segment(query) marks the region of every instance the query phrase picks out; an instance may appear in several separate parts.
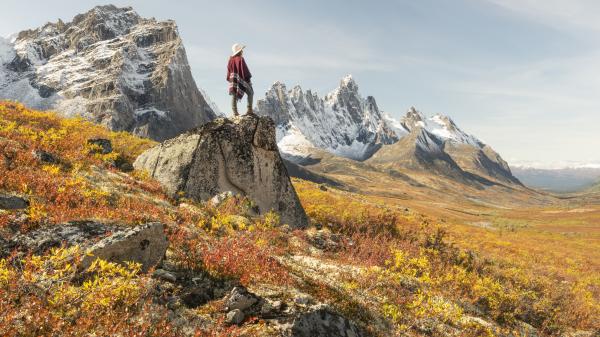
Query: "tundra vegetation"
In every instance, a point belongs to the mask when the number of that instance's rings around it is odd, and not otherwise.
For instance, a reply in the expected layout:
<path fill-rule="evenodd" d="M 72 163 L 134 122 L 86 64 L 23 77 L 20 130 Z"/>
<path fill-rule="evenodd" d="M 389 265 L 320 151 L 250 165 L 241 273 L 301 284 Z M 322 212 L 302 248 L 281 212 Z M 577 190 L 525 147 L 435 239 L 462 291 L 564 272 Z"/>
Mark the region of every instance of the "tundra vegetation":
<path fill-rule="evenodd" d="M 156 220 L 165 224 L 170 238 L 169 259 L 185 270 L 205 272 L 216 278 L 236 282 L 258 293 L 275 289 L 283 302 L 292 300 L 295 292 L 307 293 L 314 301 L 327 303 L 360 326 L 368 334 L 376 336 L 402 335 L 411 336 L 459 331 L 461 336 L 495 336 L 512 332 L 521 336 L 532 328 L 544 336 L 600 329 L 600 255 L 598 211 L 568 213 L 560 209 L 514 210 L 499 213 L 489 226 L 471 226 L 458 219 L 442 220 L 425 212 L 406 208 L 402 202 L 319 186 L 299 179 L 292 180 L 312 225 L 308 230 L 290 230 L 274 212 L 253 216 L 251 199 L 234 196 L 217 205 L 167 197 L 147 173 L 124 169 L 143 151 L 156 143 L 121 132 L 114 132 L 80 119 L 62 118 L 53 113 L 30 110 L 18 103 L 4 102 L 0 104 L 0 191 L 26 197 L 30 201 L 27 209 L 0 211 L 0 234 L 4 236 L 81 219 L 91 219 L 133 225 Z M 33 336 L 62 334 L 77 335 L 179 336 L 179 327 L 170 320 L 168 309 L 153 301 L 152 290 L 155 280 L 133 263 L 123 265 L 97 260 L 87 268 L 88 277 L 83 281 L 75 276 L 84 253 L 78 246 L 64 246 L 40 255 L 7 254 L 0 261 L 0 334 Z M 193 314 L 211 322 L 206 328 L 198 327 L 197 336 L 245 336 L 274 334 L 262 319 L 249 316 L 242 325 L 231 327 L 224 323 L 221 299 L 215 299 L 194 309 Z M 94 138 L 110 139 L 114 151 L 105 154 L 87 141 Z M 35 154 L 42 150 L 56 159 L 42 162 Z"/>

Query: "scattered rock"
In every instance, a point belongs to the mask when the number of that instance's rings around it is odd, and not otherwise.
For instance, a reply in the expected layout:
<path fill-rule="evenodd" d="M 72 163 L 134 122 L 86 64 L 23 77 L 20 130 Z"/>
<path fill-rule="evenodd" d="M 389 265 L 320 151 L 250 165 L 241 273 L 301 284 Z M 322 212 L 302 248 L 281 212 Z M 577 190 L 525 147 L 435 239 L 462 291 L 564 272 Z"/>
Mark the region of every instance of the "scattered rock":
<path fill-rule="evenodd" d="M 276 311 L 272 304 L 268 302 L 266 302 L 262 305 L 260 313 L 262 317 L 270 317 Z"/>
<path fill-rule="evenodd" d="M 308 305 L 311 301 L 310 297 L 306 296 L 298 296 L 300 297 L 296 297 L 294 300 L 295 303 L 301 305 Z"/>
<path fill-rule="evenodd" d="M 245 317 L 245 314 L 239 309 L 236 309 L 229 311 L 226 316 L 226 323 L 233 325 L 238 325 L 242 323 Z"/>
<path fill-rule="evenodd" d="M 88 139 L 87 144 L 93 146 L 91 150 L 90 151 L 91 154 L 99 153 L 100 154 L 108 154 L 112 152 L 113 150 L 111 141 L 107 139 L 101 138 L 94 138 L 92 139 Z"/>
<path fill-rule="evenodd" d="M 295 228 L 303 228 L 307 226 L 308 220 L 293 187 L 277 148 L 274 123 L 270 118 L 253 116 L 243 116 L 231 120 L 222 118 L 208 123 L 198 129 L 162 143 L 148 150 L 138 157 L 134 164 L 135 169 L 146 170 L 162 184 L 168 194 L 173 197 L 183 196 L 196 201 L 205 201 L 220 193 L 229 191 L 236 194 L 247 196 L 255 202 L 261 213 L 273 210 L 280 215 L 282 223 L 286 223 Z"/>
<path fill-rule="evenodd" d="M 255 295 L 249 292 L 244 286 L 238 286 L 233 288 L 227 299 L 225 303 L 227 310 L 239 309 L 243 311 L 248 309 L 259 302 L 259 298 Z"/>
<path fill-rule="evenodd" d="M 328 189 L 326 185 L 322 184 L 320 186 L 319 184 L 319 189 L 322 191 L 328 191 Z"/>
<path fill-rule="evenodd" d="M 60 159 L 56 156 L 55 155 L 45 151 L 37 149 L 32 151 L 32 156 L 37 160 L 44 163 L 51 164 L 58 164 L 60 163 Z"/>
<path fill-rule="evenodd" d="M 162 269 L 156 269 L 153 274 L 153 277 L 164 280 L 165 281 L 173 283 L 177 281 L 177 278 L 173 273 L 166 271 Z"/>
<path fill-rule="evenodd" d="M 327 305 L 316 305 L 309 311 L 300 315 L 294 319 L 291 328 L 283 334 L 286 336 L 297 337 L 311 337 L 316 336 L 339 337 L 356 337 L 363 336 L 360 330 L 353 322 L 329 309 Z"/>
<path fill-rule="evenodd" d="M 333 252 L 339 251 L 342 247 L 342 237 L 338 234 L 332 233 L 328 230 L 321 229 L 314 232 L 309 232 L 307 238 L 309 243 L 316 248 L 322 250 L 322 251 Z"/>
<path fill-rule="evenodd" d="M 283 308 L 283 303 L 280 301 L 275 301 L 271 304 L 273 308 L 273 309 L 277 311 L 281 311 Z"/>
<path fill-rule="evenodd" d="M 0 193 L 0 209 L 9 210 L 14 210 L 25 209 L 29 206 L 29 202 L 27 199 L 17 196 Z"/>

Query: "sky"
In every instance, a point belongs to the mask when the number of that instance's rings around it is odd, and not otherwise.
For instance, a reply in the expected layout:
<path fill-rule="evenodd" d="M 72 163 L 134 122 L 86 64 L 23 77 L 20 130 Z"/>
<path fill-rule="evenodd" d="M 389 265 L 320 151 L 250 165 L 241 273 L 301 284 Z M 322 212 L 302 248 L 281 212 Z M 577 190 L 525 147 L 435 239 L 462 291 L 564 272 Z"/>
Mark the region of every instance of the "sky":
<path fill-rule="evenodd" d="M 334 89 L 345 74 L 353 74 L 363 96 L 373 95 L 381 109 L 400 119 L 411 105 L 428 115 L 439 113 L 447 114 L 463 129 L 489 144 L 511 164 L 545 167 L 600 165 L 600 0 L 394 0 L 380 1 L 328 0 L 283 1 L 279 0 L 225 1 L 169 0 L 115 1 L 109 2 L 118 6 L 132 6 L 141 16 L 176 20 L 196 82 L 225 113 L 230 110 L 225 79 L 226 65 L 232 43 L 247 44 L 245 58 L 252 72 L 256 99 L 261 98 L 273 82 L 282 81 L 290 88 L 297 84 L 323 95 Z M 0 35 L 4 36 L 60 19 L 67 22 L 75 15 L 107 2 L 88 0 L 2 0 L 0 19 Z"/>

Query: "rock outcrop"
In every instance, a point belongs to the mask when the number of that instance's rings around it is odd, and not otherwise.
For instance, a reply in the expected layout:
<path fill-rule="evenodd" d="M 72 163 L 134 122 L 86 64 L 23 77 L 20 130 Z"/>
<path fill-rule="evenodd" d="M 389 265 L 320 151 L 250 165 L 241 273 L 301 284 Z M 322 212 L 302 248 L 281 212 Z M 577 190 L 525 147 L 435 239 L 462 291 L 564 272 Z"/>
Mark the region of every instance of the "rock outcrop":
<path fill-rule="evenodd" d="M 129 131 L 141 136 L 162 140 L 167 139 L 214 119 L 216 115 L 207 99 L 197 87 L 192 76 L 184 47 L 178 32 L 176 22 L 142 18 L 131 8 L 119 8 L 110 5 L 96 7 L 86 13 L 78 15 L 68 24 L 61 21 L 18 33 L 12 42 L 0 39 L 0 98 L 17 100 L 36 109 L 52 109 L 67 115 L 79 115 L 118 131 Z"/>
<path fill-rule="evenodd" d="M 25 198 L 0 192 L 0 210 L 15 210 L 24 209 L 29 206 L 29 201 Z"/>
<path fill-rule="evenodd" d="M 85 270 L 97 257 L 112 262 L 124 262 L 131 261 L 140 263 L 144 271 L 159 264 L 165 254 L 168 244 L 163 225 L 159 223 L 151 223 L 140 225 L 134 227 L 111 225 L 95 222 L 78 222 L 42 228 L 25 234 L 17 235 L 7 241 L 3 241 L 0 245 L 0 252 L 3 256 L 7 256 L 13 251 L 37 254 L 43 254 L 51 248 L 58 247 L 64 244 L 68 246 L 79 245 L 88 253 L 83 259 L 80 266 L 81 270 Z"/>
<path fill-rule="evenodd" d="M 247 196 L 257 204 L 260 214 L 272 210 L 280 215 L 282 222 L 296 228 L 306 227 L 308 220 L 296 194 L 278 150 L 275 138 L 275 124 L 269 117 L 245 116 L 232 119 L 218 119 L 199 128 L 174 138 L 148 150 L 138 157 L 134 164 L 135 169 L 145 170 L 161 183 L 168 194 L 173 197 L 181 196 L 195 200 L 205 201 L 220 193 L 230 191 L 234 193 Z"/>

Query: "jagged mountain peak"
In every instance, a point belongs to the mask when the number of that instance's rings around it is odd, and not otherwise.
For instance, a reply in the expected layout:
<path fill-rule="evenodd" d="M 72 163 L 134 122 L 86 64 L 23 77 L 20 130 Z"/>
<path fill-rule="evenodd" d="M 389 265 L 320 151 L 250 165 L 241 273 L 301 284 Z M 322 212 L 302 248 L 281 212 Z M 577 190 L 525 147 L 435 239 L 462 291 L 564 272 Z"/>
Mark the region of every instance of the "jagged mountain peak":
<path fill-rule="evenodd" d="M 351 74 L 349 74 L 345 76 L 340 80 L 340 87 L 343 88 L 347 88 L 350 90 L 356 91 L 358 90 L 358 86 L 356 82 Z"/>
<path fill-rule="evenodd" d="M 285 84 L 278 82 L 274 83 L 266 94 L 264 99 L 258 101 L 258 113 L 273 118 L 278 126 L 278 142 L 288 144 L 297 138 L 299 143 L 306 144 L 311 144 L 310 148 L 320 148 L 341 156 L 359 160 L 366 159 L 383 144 L 389 144 L 394 142 L 398 139 L 395 133 L 387 126 L 374 98 L 370 97 L 364 98 L 358 93 L 358 86 L 352 75 L 342 78 L 338 87 L 322 98 L 310 90 L 304 91 L 298 84 L 287 92 Z M 287 154 L 296 157 L 303 155 L 302 151 L 298 151 L 298 146 L 293 148 L 280 146 L 280 149 L 293 149 L 294 153 Z"/>
<path fill-rule="evenodd" d="M 408 130 L 410 130 L 418 126 L 425 126 L 424 124 L 425 118 L 424 114 L 419 111 L 414 107 L 412 107 L 407 110 L 406 115 L 401 118 L 401 122 L 404 127 Z"/>
<path fill-rule="evenodd" d="M 423 128 L 428 130 L 428 131 L 444 141 L 448 141 L 467 144 L 482 148 L 484 144 L 475 137 L 461 130 L 449 116 L 438 113 L 431 117 L 427 117 L 420 111 L 413 107 L 411 107 L 401 119 L 400 124 L 409 132 L 416 128 Z"/>

